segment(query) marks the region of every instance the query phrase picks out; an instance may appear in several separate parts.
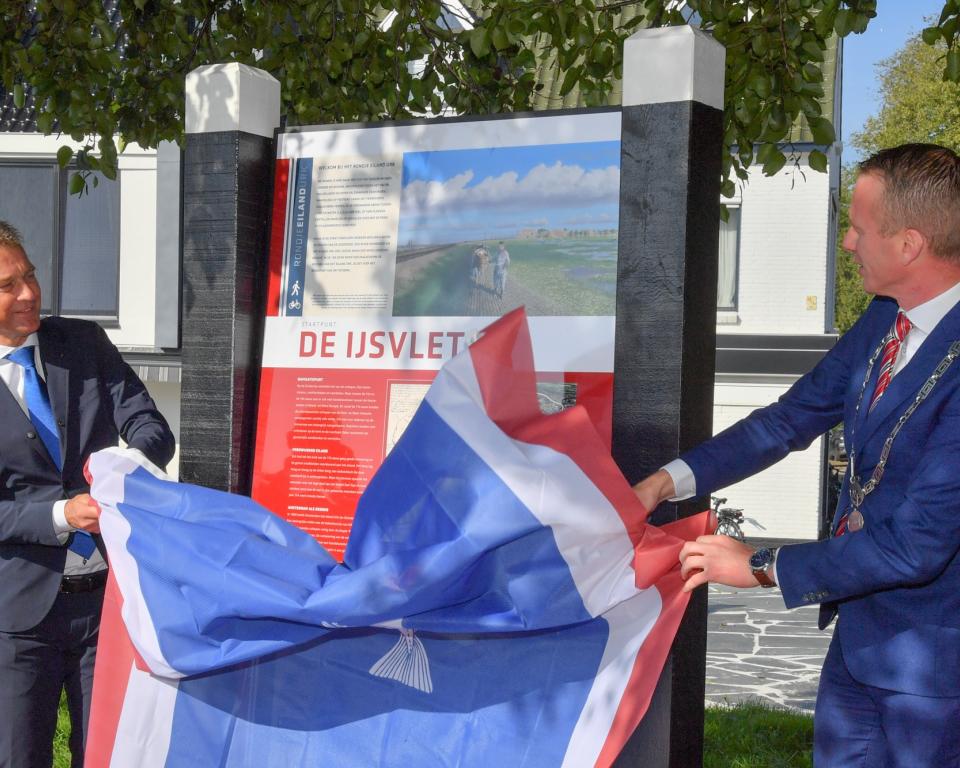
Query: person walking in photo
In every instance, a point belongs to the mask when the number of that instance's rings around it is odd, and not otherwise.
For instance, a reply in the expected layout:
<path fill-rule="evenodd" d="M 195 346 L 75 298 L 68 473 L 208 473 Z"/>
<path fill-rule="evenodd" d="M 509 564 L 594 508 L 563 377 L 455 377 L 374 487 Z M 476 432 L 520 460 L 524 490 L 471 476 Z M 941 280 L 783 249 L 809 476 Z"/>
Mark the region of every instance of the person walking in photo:
<path fill-rule="evenodd" d="M 502 240 L 498 245 L 498 249 L 494 259 L 494 288 L 498 298 L 502 298 L 505 289 L 508 271 L 510 263 L 510 256 Z"/>
<path fill-rule="evenodd" d="M 634 491 L 649 510 L 664 500 L 706 495 L 752 475 L 809 444 L 842 420 L 849 461 L 829 539 L 760 550 L 725 536 L 704 536 L 684 545 L 680 555 L 686 591 L 711 581 L 735 587 L 779 586 L 787 608 L 819 603 L 821 629 L 839 617 L 821 673 L 814 723 L 814 763 L 825 768 L 868 766 L 916 767 L 960 765 L 960 517 L 960 283 L 960 156 L 946 148 L 929 144 L 910 144 L 880 151 L 860 164 L 843 244 L 858 267 L 865 291 L 876 295 L 866 311 L 811 372 L 800 378 L 778 402 L 756 411 L 637 484 Z"/>
<path fill-rule="evenodd" d="M 471 252 L 470 269 L 471 280 L 474 284 L 479 286 L 483 270 L 489 258 L 489 253 L 482 242 Z"/>

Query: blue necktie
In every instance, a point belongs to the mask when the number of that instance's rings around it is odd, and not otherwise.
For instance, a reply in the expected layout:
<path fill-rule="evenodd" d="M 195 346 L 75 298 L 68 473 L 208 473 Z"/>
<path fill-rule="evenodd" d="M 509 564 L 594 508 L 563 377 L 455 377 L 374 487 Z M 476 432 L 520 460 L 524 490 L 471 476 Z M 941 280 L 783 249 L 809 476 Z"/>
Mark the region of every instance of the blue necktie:
<path fill-rule="evenodd" d="M 50 403 L 46 387 L 35 367 L 34 346 L 22 347 L 7 355 L 8 359 L 20 365 L 24 370 L 24 396 L 30 419 L 43 443 L 58 469 L 62 470 L 61 447 L 55 418 Z M 76 531 L 68 547 L 86 560 L 95 550 L 95 544 L 88 532 Z"/>

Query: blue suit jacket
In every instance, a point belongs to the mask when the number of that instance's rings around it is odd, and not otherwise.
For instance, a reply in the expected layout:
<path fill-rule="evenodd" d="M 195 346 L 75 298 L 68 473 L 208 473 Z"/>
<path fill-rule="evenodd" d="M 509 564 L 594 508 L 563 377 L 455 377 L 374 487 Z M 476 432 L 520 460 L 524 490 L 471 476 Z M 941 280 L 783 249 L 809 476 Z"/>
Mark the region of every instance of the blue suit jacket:
<path fill-rule="evenodd" d="M 59 472 L 30 422 L 9 390 L 0 384 L 0 584 L 0 630 L 11 632 L 28 629 L 39 623 L 48 612 L 58 592 L 67 550 L 54 532 L 52 510 L 54 502 L 90 490 L 83 474 L 84 462 L 93 451 L 117 444 L 119 436 L 163 467 L 174 455 L 174 437 L 142 384 L 98 325 L 91 322 L 52 317 L 44 319 L 37 334 L 51 405 L 59 426 L 63 464 Z"/>
<path fill-rule="evenodd" d="M 778 555 L 777 574 L 787 607 L 821 602 L 821 629 L 838 609 L 838 633 L 846 664 L 855 679 L 880 688 L 928 696 L 960 696 L 960 390 L 960 363 L 957 359 L 904 426 L 894 442 L 882 480 L 861 506 L 866 527 L 838 538 L 783 547 Z M 908 364 L 897 374 L 871 414 L 866 412 L 881 364 L 875 364 L 857 419 L 854 412 L 869 358 L 892 325 L 898 309 L 894 301 L 879 297 L 813 370 L 797 382 L 777 403 L 760 410 L 683 456 L 694 472 L 700 494 L 726 486 L 773 464 L 790 451 L 803 448 L 842 419 L 848 448 L 853 445 L 860 482 L 867 483 L 879 459 L 883 442 L 954 341 L 960 340 L 960 306 L 954 307 L 929 336 Z M 845 478 L 834 523 L 849 506 L 849 486 Z"/>

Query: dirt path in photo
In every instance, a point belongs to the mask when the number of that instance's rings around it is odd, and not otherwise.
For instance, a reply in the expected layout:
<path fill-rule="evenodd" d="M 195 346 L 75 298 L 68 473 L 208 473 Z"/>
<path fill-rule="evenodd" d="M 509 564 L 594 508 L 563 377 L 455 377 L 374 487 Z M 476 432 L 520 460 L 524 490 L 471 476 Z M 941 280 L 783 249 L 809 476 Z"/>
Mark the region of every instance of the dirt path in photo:
<path fill-rule="evenodd" d="M 558 314 L 557 308 L 537 293 L 511 279 L 508 271 L 506 288 L 502 298 L 498 297 L 493 286 L 493 266 L 487 263 L 482 270 L 479 281 L 473 285 L 468 302 L 469 314 L 483 316 L 498 316 L 521 305 L 525 307 L 528 315 L 545 315 Z M 564 309 L 568 312 L 575 311 L 574 307 Z"/>

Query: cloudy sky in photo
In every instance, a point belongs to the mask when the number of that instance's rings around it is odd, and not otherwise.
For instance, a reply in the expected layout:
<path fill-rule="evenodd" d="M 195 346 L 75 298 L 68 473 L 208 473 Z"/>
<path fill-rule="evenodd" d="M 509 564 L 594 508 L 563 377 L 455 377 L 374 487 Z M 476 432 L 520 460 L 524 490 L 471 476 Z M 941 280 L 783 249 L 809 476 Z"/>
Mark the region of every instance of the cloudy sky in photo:
<path fill-rule="evenodd" d="M 584 143 L 489 148 L 432 152 L 408 153 L 404 157 L 399 243 L 403 245 L 483 241 L 512 237 L 520 230 L 530 228 L 616 228 L 618 215 L 619 173 L 619 142 L 588 142 Z"/>

